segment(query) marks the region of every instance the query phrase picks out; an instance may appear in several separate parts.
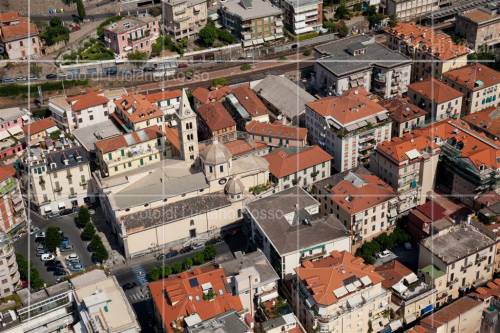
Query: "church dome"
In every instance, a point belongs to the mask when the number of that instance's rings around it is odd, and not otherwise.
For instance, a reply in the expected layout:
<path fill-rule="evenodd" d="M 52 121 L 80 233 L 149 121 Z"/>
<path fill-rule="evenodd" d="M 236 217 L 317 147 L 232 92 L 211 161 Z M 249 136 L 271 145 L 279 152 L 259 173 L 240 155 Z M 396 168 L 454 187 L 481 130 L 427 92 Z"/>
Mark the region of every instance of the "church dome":
<path fill-rule="evenodd" d="M 205 164 L 217 165 L 220 164 L 228 163 L 232 156 L 230 152 L 223 143 L 216 142 L 207 146 L 200 154 L 202 159 Z"/>
<path fill-rule="evenodd" d="M 231 178 L 227 183 L 225 187 L 225 192 L 228 194 L 232 195 L 241 194 L 243 193 L 245 188 L 241 180 L 237 178 Z"/>

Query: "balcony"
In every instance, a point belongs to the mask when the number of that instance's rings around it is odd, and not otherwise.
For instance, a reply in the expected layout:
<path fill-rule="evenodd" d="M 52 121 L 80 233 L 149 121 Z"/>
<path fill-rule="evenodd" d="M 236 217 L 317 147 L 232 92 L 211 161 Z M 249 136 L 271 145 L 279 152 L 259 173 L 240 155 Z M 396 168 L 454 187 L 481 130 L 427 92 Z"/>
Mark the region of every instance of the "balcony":
<path fill-rule="evenodd" d="M 321 251 L 321 252 L 313 254 L 307 256 L 303 256 L 300 258 L 300 262 L 311 260 L 318 259 L 323 257 L 327 254 L 326 253 L 325 251 Z"/>

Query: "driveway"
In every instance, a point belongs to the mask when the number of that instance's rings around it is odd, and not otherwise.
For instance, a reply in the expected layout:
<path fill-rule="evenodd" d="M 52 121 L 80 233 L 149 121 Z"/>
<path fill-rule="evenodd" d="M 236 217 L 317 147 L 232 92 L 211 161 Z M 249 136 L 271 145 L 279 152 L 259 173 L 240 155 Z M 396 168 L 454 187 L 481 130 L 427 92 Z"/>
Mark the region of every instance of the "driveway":
<path fill-rule="evenodd" d="M 79 256 L 82 263 L 85 267 L 92 265 L 91 255 L 87 250 L 87 244 L 80 239 L 80 229 L 77 228 L 74 222 L 74 215 L 68 215 L 56 218 L 46 219 L 39 216 L 34 213 L 30 212 L 30 216 L 33 225 L 38 227 L 42 230 L 46 230 L 50 226 L 54 226 L 59 227 L 66 237 L 68 237 L 71 245 L 73 245 L 73 250 L 61 254 L 64 256 L 74 252 Z M 25 258 L 30 259 L 33 264 L 38 270 L 41 276 L 48 285 L 52 284 L 56 282 L 56 278 L 51 272 L 47 271 L 44 264 L 36 254 L 36 249 L 37 243 L 35 242 L 34 235 L 27 234 L 15 242 L 14 245 L 16 252 L 22 254 Z"/>

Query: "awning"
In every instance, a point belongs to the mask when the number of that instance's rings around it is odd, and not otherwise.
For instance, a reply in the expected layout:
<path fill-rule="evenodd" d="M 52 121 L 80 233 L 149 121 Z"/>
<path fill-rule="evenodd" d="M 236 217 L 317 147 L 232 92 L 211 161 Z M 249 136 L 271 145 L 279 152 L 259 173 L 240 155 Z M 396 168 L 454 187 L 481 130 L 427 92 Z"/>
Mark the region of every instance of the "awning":
<path fill-rule="evenodd" d="M 256 39 L 255 42 L 256 44 L 260 44 L 264 43 L 264 39 L 262 38 L 258 38 L 260 39 Z"/>
<path fill-rule="evenodd" d="M 47 212 L 51 212 L 51 207 L 47 206 L 48 207 L 44 207 L 44 211 Z"/>
<path fill-rule="evenodd" d="M 61 203 L 59 203 L 58 206 L 59 209 L 64 209 L 65 207 L 65 203 L 63 202 Z"/>
<path fill-rule="evenodd" d="M 23 133 L 23 131 L 21 127 L 19 126 L 14 126 L 10 128 L 9 127 L 8 131 L 10 134 L 14 136 L 15 135 L 21 133 Z"/>
<path fill-rule="evenodd" d="M 8 132 L 8 131 L 1 131 L 0 134 L 0 140 L 3 140 L 11 136 L 10 135 Z"/>
<path fill-rule="evenodd" d="M 252 45 L 252 41 L 243 41 L 243 47 L 248 47 Z"/>
<path fill-rule="evenodd" d="M 264 40 L 265 41 L 271 41 L 275 39 L 277 37 L 273 36 L 267 36 L 269 37 L 265 37 Z"/>

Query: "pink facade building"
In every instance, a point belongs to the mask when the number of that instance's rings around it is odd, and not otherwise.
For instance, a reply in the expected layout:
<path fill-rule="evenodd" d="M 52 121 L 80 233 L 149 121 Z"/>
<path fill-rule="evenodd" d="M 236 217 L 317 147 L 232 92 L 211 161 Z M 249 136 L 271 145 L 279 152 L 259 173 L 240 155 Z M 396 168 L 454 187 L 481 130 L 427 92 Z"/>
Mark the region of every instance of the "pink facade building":
<path fill-rule="evenodd" d="M 0 158 L 6 158 L 16 154 L 23 150 L 24 133 L 22 127 L 28 122 L 29 118 L 26 110 L 16 107 L 0 110 Z"/>
<path fill-rule="evenodd" d="M 128 53 L 139 51 L 140 52 L 151 53 L 152 45 L 160 35 L 160 31 L 159 18 L 151 16 L 142 16 L 140 17 L 127 17 L 106 27 L 104 31 L 104 39 L 107 47 L 114 51 L 118 55 L 122 58 L 126 57 Z"/>

